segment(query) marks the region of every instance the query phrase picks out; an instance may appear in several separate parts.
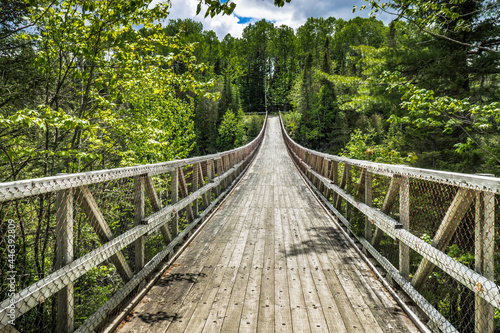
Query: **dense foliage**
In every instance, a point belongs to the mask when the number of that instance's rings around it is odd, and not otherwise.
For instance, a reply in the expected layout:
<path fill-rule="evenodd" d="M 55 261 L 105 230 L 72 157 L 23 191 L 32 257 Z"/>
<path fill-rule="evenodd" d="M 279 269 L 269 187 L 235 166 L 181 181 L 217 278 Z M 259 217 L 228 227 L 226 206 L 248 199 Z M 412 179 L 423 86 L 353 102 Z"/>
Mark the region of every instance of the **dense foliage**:
<path fill-rule="evenodd" d="M 377 2 L 372 2 L 373 10 L 393 11 L 395 20 L 388 26 L 373 18 L 356 18 L 348 21 L 334 18 L 311 18 L 297 30 L 262 20 L 246 27 L 240 39 L 228 35 L 219 41 L 213 32 L 203 31 L 201 24 L 190 20 L 172 21 L 169 25 L 171 33 L 182 31 L 186 40 L 200 43 L 195 51 L 197 58 L 209 66 L 204 75 L 217 80 L 214 90 L 222 95 L 218 102 L 210 102 L 203 98 L 197 99 L 195 127 L 200 129 L 196 148 L 201 154 L 218 150 L 217 141 L 218 129 L 226 111 L 231 110 L 235 115 L 240 108 L 245 112 L 284 111 L 294 138 L 306 146 L 331 153 L 382 162 L 411 164 L 420 167 L 471 173 L 487 173 L 500 174 L 499 127 L 500 115 L 498 87 L 499 46 L 498 4 L 488 1 L 461 1 L 451 7 L 444 1 L 441 7 L 432 2 L 419 1 L 401 2 L 396 1 L 391 6 L 377 7 Z M 364 155 L 358 149 L 366 146 Z"/>
<path fill-rule="evenodd" d="M 236 115 L 240 112 L 291 111 L 293 137 L 306 146 L 331 153 L 386 162 L 412 163 L 416 166 L 465 172 L 500 173 L 498 67 L 498 5 L 489 1 L 459 1 L 456 6 L 438 5 L 426 1 L 397 2 L 382 6 L 370 1 L 373 11 L 394 12 L 396 19 L 388 26 L 373 18 L 356 18 L 349 21 L 333 18 L 310 18 L 298 31 L 262 20 L 246 27 L 240 39 L 227 35 L 220 41 L 213 31 L 204 31 L 201 23 L 190 20 L 172 20 L 164 26 L 156 23 L 168 17 L 168 2 L 150 9 L 144 1 L 129 3 L 81 2 L 28 2 L 20 1 L 2 1 L 0 49 L 2 66 L 0 93 L 1 176 L 3 181 L 159 161 L 219 151 L 248 141 L 243 118 L 237 118 L 243 139 L 234 140 L 223 136 L 232 134 L 220 128 L 228 111 Z M 209 8 L 208 14 L 233 11 L 233 2 Z M 367 146 L 364 156 L 349 148 Z"/>
<path fill-rule="evenodd" d="M 387 26 L 375 18 L 310 18 L 297 30 L 262 20 L 246 27 L 240 39 L 227 34 L 221 41 L 213 31 L 204 31 L 201 23 L 190 20 L 168 20 L 168 1 L 149 8 L 149 1 L 106 1 L 0 0 L 0 182 L 163 161 L 231 149 L 250 141 L 262 127 L 263 117 L 254 113 L 283 111 L 286 127 L 295 140 L 309 148 L 359 159 L 462 172 L 500 174 L 500 51 L 499 2 L 486 0 L 428 1 L 397 0 L 386 6 L 375 0 L 366 1 L 372 10 L 394 13 L 394 21 Z M 26 212 L 15 210 L 22 231 L 18 238 L 19 260 L 23 264 L 19 287 L 26 287 L 53 271 L 54 233 L 54 197 L 41 195 L 28 200 Z M 114 267 L 105 264 L 81 278 L 76 291 L 85 302 L 76 303 L 81 321 L 105 301 Z M 133 220 L 131 200 L 116 198 L 119 203 L 106 210 L 109 223 L 123 224 L 118 230 L 127 230 Z M 75 227 L 77 256 L 99 242 L 92 230 L 79 220 Z M 56 312 L 48 301 L 25 318 L 34 332 Z M 198 0 L 209 7 L 205 15 L 230 14 L 236 5 L 231 1 Z M 112 183 L 102 193 L 121 195 L 120 184 Z M 449 255 L 467 258 L 471 250 L 461 252 L 449 247 Z M 17 203 L 0 211 L 2 220 Z M 29 224 L 23 225 L 22 214 L 29 216 Z M 274 0 L 278 7 L 291 0 Z"/>
<path fill-rule="evenodd" d="M 157 22 L 168 17 L 168 1 L 149 9 L 147 1 L 121 2 L 79 1 L 37 1 L 32 3 L 20 0 L 16 1 L 2 1 L 0 46 L 2 69 L 0 85 L 0 180 L 6 181 L 47 176 L 63 172 L 76 172 L 163 161 L 186 157 L 193 153 L 213 152 L 221 147 L 215 145 L 218 135 L 210 137 L 211 125 L 216 132 L 225 111 L 231 108 L 236 112 L 240 108 L 224 104 L 224 112 L 219 112 L 225 99 L 215 102 L 219 94 L 216 88 L 217 78 L 202 61 L 212 63 L 211 52 L 197 47 L 199 40 L 217 39 L 213 33 L 202 33 L 201 25 L 190 35 L 185 25 L 173 23 L 165 27 Z M 210 108 L 213 103 L 219 104 L 214 122 L 207 122 L 211 115 L 198 117 L 203 111 L 203 107 Z M 232 96 L 231 86 L 225 96 Z"/>

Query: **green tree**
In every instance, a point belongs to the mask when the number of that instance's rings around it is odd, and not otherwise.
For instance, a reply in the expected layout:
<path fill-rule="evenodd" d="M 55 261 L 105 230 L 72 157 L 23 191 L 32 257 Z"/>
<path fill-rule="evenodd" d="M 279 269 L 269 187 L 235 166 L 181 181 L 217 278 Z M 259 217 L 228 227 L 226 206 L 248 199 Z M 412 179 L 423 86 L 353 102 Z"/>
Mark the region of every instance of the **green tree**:
<path fill-rule="evenodd" d="M 220 125 L 218 129 L 219 135 L 217 139 L 217 145 L 220 151 L 226 151 L 234 148 L 239 146 L 243 143 L 244 135 L 245 135 L 243 119 L 244 113 L 240 110 L 237 116 L 230 110 L 225 113 Z"/>

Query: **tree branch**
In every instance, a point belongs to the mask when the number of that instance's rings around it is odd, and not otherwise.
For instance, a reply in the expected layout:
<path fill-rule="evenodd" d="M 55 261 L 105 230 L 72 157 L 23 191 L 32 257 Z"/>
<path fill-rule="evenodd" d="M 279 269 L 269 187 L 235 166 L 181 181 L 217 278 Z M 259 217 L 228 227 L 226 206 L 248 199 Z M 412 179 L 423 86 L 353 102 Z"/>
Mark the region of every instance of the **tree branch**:
<path fill-rule="evenodd" d="M 20 27 L 6 34 L 7 35 L 0 36 L 0 39 L 4 39 L 20 31 L 36 25 L 38 22 L 48 11 L 54 4 L 57 0 L 53 0 L 50 4 L 38 18 L 32 23 L 22 27 Z"/>
<path fill-rule="evenodd" d="M 497 53 L 500 53 L 500 50 L 496 50 L 491 48 L 486 47 L 463 42 L 457 40 L 441 34 L 435 33 L 426 29 L 419 24 L 414 20 L 408 17 L 403 14 L 404 12 L 399 13 L 395 13 L 388 11 L 381 7 L 378 8 L 385 13 L 390 15 L 397 16 L 397 20 L 401 18 L 405 19 L 416 26 L 419 30 L 432 36 L 447 40 L 454 43 L 471 48 L 476 48 L 480 50 Z M 402 9 L 405 10 L 406 8 Z"/>

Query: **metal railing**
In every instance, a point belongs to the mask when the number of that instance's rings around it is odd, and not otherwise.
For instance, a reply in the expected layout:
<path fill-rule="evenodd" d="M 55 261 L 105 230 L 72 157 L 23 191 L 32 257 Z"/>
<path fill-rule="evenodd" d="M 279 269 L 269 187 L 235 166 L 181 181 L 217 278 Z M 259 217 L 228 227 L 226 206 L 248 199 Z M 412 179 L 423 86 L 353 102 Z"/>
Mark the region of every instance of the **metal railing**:
<path fill-rule="evenodd" d="M 360 242 L 364 250 L 370 253 L 386 271 L 392 281 L 397 283 L 430 320 L 429 326 L 435 330 L 446 332 L 476 332 L 487 333 L 500 331 L 500 291 L 498 283 L 500 276 L 500 237 L 499 201 L 500 187 L 500 178 L 421 169 L 400 165 L 390 165 L 344 158 L 317 152 L 300 146 L 289 137 L 281 120 L 282 131 L 289 153 L 312 187 L 325 204 Z"/>
<path fill-rule="evenodd" d="M 17 328 L 24 332 L 82 332 L 99 329 L 107 318 L 117 314 L 126 303 L 143 289 L 145 283 L 159 267 L 194 230 L 244 173 L 255 155 L 263 139 L 266 125 L 265 120 L 260 135 L 250 143 L 240 148 L 216 154 L 155 164 L 34 179 L 0 184 L 0 253 L 1 257 L 0 331 Z"/>

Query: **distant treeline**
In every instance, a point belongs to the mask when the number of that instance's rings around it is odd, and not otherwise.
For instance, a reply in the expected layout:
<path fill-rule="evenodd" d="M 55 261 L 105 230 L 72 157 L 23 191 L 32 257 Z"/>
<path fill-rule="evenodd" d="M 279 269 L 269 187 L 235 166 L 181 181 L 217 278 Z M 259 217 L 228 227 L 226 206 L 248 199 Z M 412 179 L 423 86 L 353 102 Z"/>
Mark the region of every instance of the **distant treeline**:
<path fill-rule="evenodd" d="M 70 2 L 37 1 L 36 6 L 22 0 L 2 1 L 0 16 L 0 181 L 4 181 L 162 161 L 230 149 L 251 139 L 262 122 L 262 116 L 243 117 L 245 112 L 284 111 L 288 128 L 299 143 L 315 149 L 356 158 L 456 171 L 500 174 L 499 109 L 499 28 L 496 18 L 499 6 L 489 1 L 463 1 L 451 8 L 422 7 L 419 1 L 398 9 L 407 18 L 394 21 L 388 26 L 373 18 L 356 18 L 348 21 L 334 18 L 311 18 L 297 30 L 262 20 L 246 27 L 240 39 L 227 35 L 220 41 L 213 31 L 204 31 L 201 23 L 190 20 L 168 20 L 168 3 L 149 8 L 147 1 L 121 2 L 78 1 Z M 423 22 L 418 28 L 414 22 Z"/>

